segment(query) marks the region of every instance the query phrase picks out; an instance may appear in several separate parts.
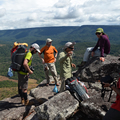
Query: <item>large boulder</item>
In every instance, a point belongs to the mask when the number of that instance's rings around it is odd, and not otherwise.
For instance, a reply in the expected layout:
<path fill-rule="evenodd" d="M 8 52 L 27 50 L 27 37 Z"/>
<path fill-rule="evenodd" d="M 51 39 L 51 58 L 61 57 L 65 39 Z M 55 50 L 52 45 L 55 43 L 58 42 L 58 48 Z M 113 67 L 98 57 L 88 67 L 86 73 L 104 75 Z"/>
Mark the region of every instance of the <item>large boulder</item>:
<path fill-rule="evenodd" d="M 39 119 L 42 120 L 66 120 L 66 118 L 70 117 L 79 106 L 79 102 L 72 96 L 71 95 L 69 91 L 64 91 L 66 92 L 63 92 L 59 94 L 58 94 L 52 98 L 48 101 L 41 105 L 35 108 L 35 110 Z"/>
<path fill-rule="evenodd" d="M 81 78 L 81 81 L 86 81 L 93 82 L 101 79 L 101 77 L 105 77 L 104 76 L 109 74 L 110 75 L 115 79 L 118 79 L 120 70 L 120 62 L 119 57 L 109 55 L 108 54 L 106 58 L 105 56 L 105 61 L 103 62 L 98 58 L 100 57 L 94 57 L 89 60 L 83 67 L 79 67 L 75 74 L 74 75 Z"/>

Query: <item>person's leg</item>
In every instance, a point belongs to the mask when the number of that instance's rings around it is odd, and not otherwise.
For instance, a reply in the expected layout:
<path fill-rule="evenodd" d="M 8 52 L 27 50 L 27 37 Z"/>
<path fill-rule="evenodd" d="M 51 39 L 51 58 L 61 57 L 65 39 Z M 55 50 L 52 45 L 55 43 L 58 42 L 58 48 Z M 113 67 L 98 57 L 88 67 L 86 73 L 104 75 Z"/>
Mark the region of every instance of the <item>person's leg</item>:
<path fill-rule="evenodd" d="M 109 110 L 103 118 L 103 120 L 120 120 L 120 111 L 110 108 Z"/>
<path fill-rule="evenodd" d="M 21 78 L 22 79 L 20 74 L 18 72 L 18 92 L 21 98 L 21 103 L 24 104 L 24 99 L 22 89 L 21 84 L 22 86 L 21 82 Z"/>
<path fill-rule="evenodd" d="M 86 62 L 87 62 L 90 56 L 91 50 L 92 52 L 93 47 L 88 47 L 85 52 L 84 54 L 83 61 Z"/>
<path fill-rule="evenodd" d="M 24 100 L 25 106 L 26 104 L 27 101 L 27 105 L 29 101 L 27 97 L 27 93 L 28 83 L 28 76 L 27 75 L 23 75 L 19 74 L 20 76 L 21 81 L 20 85 L 21 83 L 22 93 Z M 23 102 L 23 99 L 22 100 Z"/>
<path fill-rule="evenodd" d="M 58 85 L 58 84 L 57 71 L 56 70 L 55 63 L 48 63 L 49 68 L 53 77 L 55 81 L 55 84 Z"/>
<path fill-rule="evenodd" d="M 49 72 L 49 68 L 48 63 L 46 63 L 47 65 L 47 69 L 44 68 L 44 71 L 47 82 L 47 84 L 48 86 L 50 81 Z"/>
<path fill-rule="evenodd" d="M 95 50 L 94 55 L 94 56 L 99 57 L 101 56 L 101 52 L 99 49 Z"/>
<path fill-rule="evenodd" d="M 65 79 L 63 78 L 61 78 L 61 83 L 60 92 L 63 92 L 65 89 Z"/>

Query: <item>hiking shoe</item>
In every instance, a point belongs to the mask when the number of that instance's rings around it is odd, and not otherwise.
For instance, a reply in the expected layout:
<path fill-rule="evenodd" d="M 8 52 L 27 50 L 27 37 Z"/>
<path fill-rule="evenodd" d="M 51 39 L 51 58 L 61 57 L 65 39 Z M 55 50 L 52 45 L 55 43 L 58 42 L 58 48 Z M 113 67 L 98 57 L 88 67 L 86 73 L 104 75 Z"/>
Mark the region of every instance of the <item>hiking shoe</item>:
<path fill-rule="evenodd" d="M 49 86 L 48 82 L 46 85 L 47 86 Z"/>
<path fill-rule="evenodd" d="M 26 104 L 25 103 L 24 98 L 22 98 L 21 101 L 22 105 Z"/>
<path fill-rule="evenodd" d="M 57 86 L 59 86 L 58 82 L 56 85 Z"/>
<path fill-rule="evenodd" d="M 33 105 L 35 103 L 33 101 L 29 101 L 28 98 L 25 102 L 25 106 Z"/>

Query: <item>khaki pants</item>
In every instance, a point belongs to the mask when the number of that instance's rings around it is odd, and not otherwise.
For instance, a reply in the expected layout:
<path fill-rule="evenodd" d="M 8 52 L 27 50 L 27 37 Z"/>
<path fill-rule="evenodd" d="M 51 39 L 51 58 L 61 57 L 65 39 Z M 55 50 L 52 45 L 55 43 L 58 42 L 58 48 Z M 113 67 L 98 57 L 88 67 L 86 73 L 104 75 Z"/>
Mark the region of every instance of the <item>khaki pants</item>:
<path fill-rule="evenodd" d="M 49 68 L 45 71 L 43 72 L 45 72 L 45 76 L 47 80 L 48 85 L 50 81 L 49 72 L 50 71 L 55 81 L 55 83 L 56 85 L 58 81 L 56 68 L 55 65 L 55 63 L 46 63 L 48 67 Z"/>
<path fill-rule="evenodd" d="M 65 81 L 66 79 L 65 78 L 61 78 L 61 83 L 60 92 L 61 92 L 65 91 L 66 87 L 65 86 Z"/>

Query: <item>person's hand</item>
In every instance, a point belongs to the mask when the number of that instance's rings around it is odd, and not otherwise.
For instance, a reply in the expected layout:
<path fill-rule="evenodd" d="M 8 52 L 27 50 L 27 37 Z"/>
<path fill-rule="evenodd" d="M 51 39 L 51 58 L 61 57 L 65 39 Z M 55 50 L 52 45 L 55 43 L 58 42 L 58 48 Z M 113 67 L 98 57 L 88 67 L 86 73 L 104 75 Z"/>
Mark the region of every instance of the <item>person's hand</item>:
<path fill-rule="evenodd" d="M 110 85 L 111 84 L 107 83 L 102 82 L 105 88 L 106 87 L 110 87 Z"/>
<path fill-rule="evenodd" d="M 56 58 L 55 57 L 54 62 L 56 62 Z"/>
<path fill-rule="evenodd" d="M 103 63 L 105 60 L 105 58 L 104 57 L 100 57 L 100 59 Z"/>
<path fill-rule="evenodd" d="M 45 62 L 43 58 L 42 57 L 42 62 L 44 65 Z"/>
<path fill-rule="evenodd" d="M 33 74 L 33 71 L 31 70 L 30 69 L 29 74 Z"/>
<path fill-rule="evenodd" d="M 94 52 L 91 52 L 91 56 L 93 57 L 94 56 Z"/>
<path fill-rule="evenodd" d="M 72 55 L 73 53 L 73 51 L 69 51 L 67 54 L 68 57 Z"/>
<path fill-rule="evenodd" d="M 74 68 L 76 68 L 76 65 L 73 63 L 70 65 Z"/>

